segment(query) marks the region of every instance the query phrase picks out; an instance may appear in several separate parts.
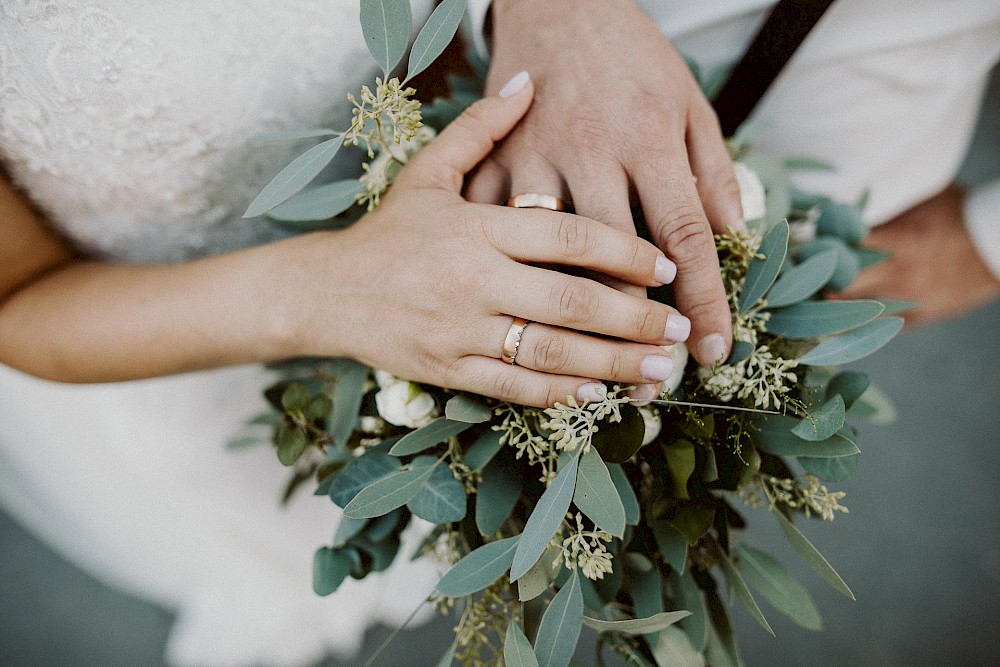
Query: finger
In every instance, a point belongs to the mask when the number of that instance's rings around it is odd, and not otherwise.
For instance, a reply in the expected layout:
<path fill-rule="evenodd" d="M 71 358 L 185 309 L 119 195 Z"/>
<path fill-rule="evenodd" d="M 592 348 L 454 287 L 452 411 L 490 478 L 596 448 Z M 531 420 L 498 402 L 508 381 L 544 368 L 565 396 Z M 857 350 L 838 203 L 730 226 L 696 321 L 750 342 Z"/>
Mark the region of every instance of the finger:
<path fill-rule="evenodd" d="M 536 322 L 530 322 L 523 329 L 515 360 L 518 366 L 550 374 L 598 378 L 623 384 L 636 384 L 665 381 L 673 373 L 673 363 L 670 354 L 662 347 L 602 338 Z M 496 316 L 490 326 L 488 335 L 483 336 L 482 354 L 487 357 L 496 353 L 496 341 L 503 340 L 511 324 L 510 316 Z"/>
<path fill-rule="evenodd" d="M 444 187 L 457 193 L 461 192 L 464 176 L 470 171 L 493 150 L 495 144 L 508 134 L 527 111 L 533 98 L 533 86 L 527 72 L 522 72 L 510 80 L 501 90 L 499 95 L 483 98 L 468 108 L 439 135 L 436 140 L 418 153 L 410 162 L 411 167 L 400 174 L 399 180 L 407 180 L 411 185 L 437 187 Z"/>
<path fill-rule="evenodd" d="M 580 331 L 602 334 L 633 341 L 656 344 L 687 340 L 692 322 L 671 307 L 652 300 L 627 295 L 594 281 L 536 267 L 511 264 L 508 268 L 498 272 L 497 277 L 501 284 L 522 287 L 500 291 L 492 305 L 497 313 L 514 313 L 529 320 Z"/>
<path fill-rule="evenodd" d="M 626 176 L 620 165 L 615 163 L 604 163 L 593 168 L 581 167 L 579 174 L 568 179 L 571 194 L 577 214 L 600 222 L 634 236 L 636 231 L 629 201 L 629 184 Z M 603 274 L 595 274 L 593 278 L 613 288 L 637 297 L 646 298 L 646 291 L 643 286 Z M 676 266 L 671 262 L 664 269 L 665 273 L 658 278 L 662 285 L 671 282 L 676 272 Z"/>
<path fill-rule="evenodd" d="M 697 191 L 712 229 L 716 233 L 723 233 L 729 228 L 736 230 L 745 230 L 739 187 L 731 159 L 725 146 L 717 118 L 711 107 L 707 105 L 692 111 L 688 130 L 687 143 L 692 171 L 697 178 Z"/>
<path fill-rule="evenodd" d="M 577 215 L 539 210 L 494 209 L 487 233 L 494 245 L 503 253 L 520 262 L 538 262 L 587 268 L 607 274 L 636 285 L 659 286 L 673 280 L 677 267 L 654 245 L 636 236 Z"/>
<path fill-rule="evenodd" d="M 714 238 L 687 166 L 686 149 L 681 144 L 673 150 L 674 161 L 667 163 L 660 161 L 644 165 L 633 174 L 650 231 L 657 244 L 677 266 L 677 275 L 673 284 L 678 310 L 690 318 L 693 357 L 702 365 L 711 365 L 728 357 L 732 339 L 731 314 L 721 278 Z"/>
<path fill-rule="evenodd" d="M 466 182 L 463 197 L 470 202 L 486 204 L 503 205 L 509 197 L 510 189 L 510 176 L 508 170 L 489 156 L 477 166 Z"/>
<path fill-rule="evenodd" d="M 571 396 L 581 403 L 601 400 L 608 394 L 604 384 L 591 379 L 548 374 L 505 363 L 498 359 L 471 355 L 462 358 L 451 366 L 456 378 L 451 388 L 468 391 L 513 403 L 537 407 L 551 407 L 557 402 L 565 404 Z"/>
<path fill-rule="evenodd" d="M 568 192 L 563 179 L 553 165 L 546 159 L 532 150 L 520 150 L 515 162 L 510 166 L 511 196 L 530 193 L 551 195 L 568 201 Z"/>

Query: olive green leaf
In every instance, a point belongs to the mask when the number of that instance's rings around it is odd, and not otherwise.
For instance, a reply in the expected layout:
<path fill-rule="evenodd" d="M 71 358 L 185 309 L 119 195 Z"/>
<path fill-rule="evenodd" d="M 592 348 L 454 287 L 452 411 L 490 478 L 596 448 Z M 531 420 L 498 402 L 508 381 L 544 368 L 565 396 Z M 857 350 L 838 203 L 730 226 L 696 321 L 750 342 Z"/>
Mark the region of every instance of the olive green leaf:
<path fill-rule="evenodd" d="M 880 302 L 868 300 L 856 301 L 809 301 L 771 311 L 771 315 L 765 325 L 766 330 L 770 333 L 791 339 L 806 339 L 824 336 L 850 330 L 872 321 L 882 313 L 884 306 Z"/>
<path fill-rule="evenodd" d="M 774 633 L 752 595 L 744 580 L 726 555 L 722 554 L 720 549 L 718 560 L 726 580 L 731 597 L 735 593 L 736 597 L 752 616 L 774 637 Z"/>
<path fill-rule="evenodd" d="M 764 255 L 764 259 L 756 257 L 752 260 L 746 274 L 744 285 L 739 298 L 739 312 L 743 314 L 753 307 L 772 285 L 781 269 L 787 250 L 789 230 L 787 222 L 781 221 L 769 230 L 761 242 L 758 252 Z"/>
<path fill-rule="evenodd" d="M 889 317 L 876 320 L 839 336 L 825 341 L 798 359 L 799 363 L 805 365 L 838 365 L 858 360 L 867 356 L 882 347 L 899 332 L 903 324 L 903 319 L 898 317 Z"/>
<path fill-rule="evenodd" d="M 649 617 L 612 621 L 601 620 L 584 616 L 583 624 L 601 633 L 606 632 L 616 632 L 628 635 L 636 635 L 656 632 L 670 626 L 691 615 L 690 611 L 682 610 L 681 611 L 661 612 Z"/>
<path fill-rule="evenodd" d="M 503 465 L 503 459 L 494 462 L 483 469 L 482 476 L 476 495 L 475 514 L 476 526 L 482 535 L 489 536 L 498 531 L 503 523 L 509 516 L 521 494 L 522 482 L 517 470 L 507 465 Z"/>
<path fill-rule="evenodd" d="M 408 81 L 425 69 L 438 58 L 453 38 L 458 28 L 466 8 L 466 0 L 442 0 L 424 25 L 413 44 L 410 55 L 406 81 Z"/>
<path fill-rule="evenodd" d="M 341 359 L 338 365 L 339 372 L 334 397 L 333 410 L 328 420 L 327 429 L 338 447 L 344 447 L 356 426 L 363 397 L 363 389 L 369 373 L 369 367 L 359 362 L 348 359 Z"/>
<path fill-rule="evenodd" d="M 810 257 L 801 263 L 784 272 L 767 293 L 767 301 L 769 308 L 777 308 L 802 302 L 815 294 L 827 284 L 832 277 L 837 267 L 837 251 L 830 250 Z"/>
<path fill-rule="evenodd" d="M 538 661 L 529 642 L 519 624 L 512 621 L 508 626 L 503 649 L 504 663 L 506 667 L 539 667 Z"/>
<path fill-rule="evenodd" d="M 492 409 L 484 403 L 468 395 L 460 394 L 449 399 L 445 405 L 445 418 L 452 420 L 472 424 L 481 423 L 489 420 L 492 415 Z"/>
<path fill-rule="evenodd" d="M 756 445 L 759 449 L 780 456 L 840 457 L 854 455 L 860 451 L 854 442 L 843 432 L 839 432 L 824 440 L 811 442 L 803 439 L 792 432 L 801 423 L 797 419 L 781 415 L 769 415 L 756 421 L 759 428 Z"/>
<path fill-rule="evenodd" d="M 538 659 L 539 667 L 567 667 L 571 659 L 581 631 L 584 614 L 584 607 L 578 571 L 574 570 L 567 581 L 554 597 L 542 617 L 535 643 L 535 654 Z"/>
<path fill-rule="evenodd" d="M 342 137 L 335 138 L 325 141 L 310 149 L 294 160 L 283 169 L 266 185 L 252 202 L 243 215 L 244 218 L 251 218 L 268 212 L 286 201 L 300 191 L 322 171 L 332 160 L 339 150 L 343 141 Z"/>
<path fill-rule="evenodd" d="M 437 590 L 446 597 L 461 597 L 481 591 L 499 579 L 511 565 L 520 536 L 516 536 L 484 544 L 461 559 L 444 574 L 438 583 Z"/>
<path fill-rule="evenodd" d="M 386 76 L 396 67 L 405 52 L 409 42 L 412 24 L 409 0 L 361 0 L 360 15 L 362 30 L 369 51 Z"/>
<path fill-rule="evenodd" d="M 269 212 L 268 217 L 280 221 L 294 222 L 327 220 L 343 212 L 353 205 L 357 194 L 363 190 L 363 185 L 356 179 L 345 179 L 300 192 Z"/>
<path fill-rule="evenodd" d="M 456 479 L 450 468 L 446 466 L 436 466 L 416 495 L 406 503 L 407 508 L 415 515 L 420 518 L 435 524 L 442 524 L 460 521 L 465 517 L 467 510 L 467 501 L 463 483 Z"/>
<path fill-rule="evenodd" d="M 615 486 L 623 506 L 625 512 L 626 524 L 631 525 L 638 525 L 640 518 L 640 506 L 634 491 L 622 465 L 618 464 L 607 464 L 608 471 Z"/>
<path fill-rule="evenodd" d="M 580 452 L 576 452 L 561 469 L 553 482 L 540 498 L 525 525 L 511 567 L 510 582 L 515 581 L 526 573 L 537 561 L 544 551 L 549 542 L 558 530 L 571 503 L 576 482 Z"/>
<path fill-rule="evenodd" d="M 301 427 L 288 423 L 282 423 L 278 430 L 276 438 L 278 459 L 284 466 L 290 466 L 294 464 L 304 452 L 309 442 L 308 436 Z"/>
<path fill-rule="evenodd" d="M 850 588 L 822 555 L 809 541 L 790 520 L 778 511 L 772 513 L 776 518 L 785 537 L 789 543 L 810 568 L 834 588 L 852 600 L 856 599 Z"/>
<path fill-rule="evenodd" d="M 620 411 L 621 421 L 610 427 L 602 427 L 593 435 L 592 446 L 596 448 L 605 462 L 610 463 L 623 463 L 629 460 L 641 447 L 645 432 L 645 423 L 638 409 L 629 404 L 621 405 Z"/>
<path fill-rule="evenodd" d="M 316 595 L 325 596 L 336 591 L 350 572 L 350 561 L 348 557 L 339 551 L 326 547 L 322 547 L 315 552 L 313 564 L 313 588 Z"/>
<path fill-rule="evenodd" d="M 828 439 L 838 432 L 844 426 L 846 414 L 846 407 L 843 397 L 839 394 L 835 394 L 831 398 L 796 425 L 791 432 L 802 439 L 809 441 L 820 441 Z"/>
<path fill-rule="evenodd" d="M 461 433 L 470 428 L 471 424 L 444 418 L 439 418 L 418 429 L 409 433 L 398 441 L 392 448 L 389 453 L 394 456 L 407 456 L 423 451 L 443 442 Z"/>
<path fill-rule="evenodd" d="M 344 509 L 344 515 L 354 518 L 369 518 L 384 515 L 406 504 L 419 493 L 436 468 L 437 464 L 426 466 L 413 466 L 409 468 L 402 468 L 363 488 Z"/>
<path fill-rule="evenodd" d="M 796 623 L 808 629 L 819 631 L 822 627 L 822 622 L 818 611 L 808 591 L 784 569 L 784 567 L 769 554 L 740 543 L 735 548 L 740 558 L 741 569 L 748 583 L 776 608 Z"/>
<path fill-rule="evenodd" d="M 623 538 L 626 521 L 625 509 L 609 471 L 597 450 L 593 447 L 582 454 L 578 467 L 576 486 L 573 497 L 574 504 L 601 529 L 618 538 Z"/>

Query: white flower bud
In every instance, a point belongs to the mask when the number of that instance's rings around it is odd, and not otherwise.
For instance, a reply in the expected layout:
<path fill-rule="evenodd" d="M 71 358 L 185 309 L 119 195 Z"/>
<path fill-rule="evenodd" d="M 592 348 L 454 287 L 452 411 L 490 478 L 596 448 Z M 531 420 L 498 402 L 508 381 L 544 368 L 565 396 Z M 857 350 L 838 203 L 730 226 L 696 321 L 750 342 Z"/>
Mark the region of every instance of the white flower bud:
<path fill-rule="evenodd" d="M 650 444 L 655 439 L 662 429 L 662 420 L 659 413 L 656 409 L 646 406 L 638 408 L 643 419 L 645 428 L 642 443 L 643 446 Z"/>
<path fill-rule="evenodd" d="M 377 383 L 380 388 L 385 388 L 399 382 L 403 382 L 403 380 L 386 371 L 378 369 L 374 369 L 374 376 Z"/>
<path fill-rule="evenodd" d="M 433 397 L 429 394 L 420 390 L 419 386 L 407 381 L 398 381 L 382 388 L 375 396 L 376 405 L 379 413 L 385 420 L 395 425 L 411 428 L 418 428 L 429 422 L 433 417 L 436 410 L 436 404 Z"/>
<path fill-rule="evenodd" d="M 765 189 L 757 174 L 743 163 L 735 161 L 734 166 L 736 179 L 739 186 L 741 202 L 745 221 L 757 220 L 764 217 L 766 213 L 765 198 Z"/>

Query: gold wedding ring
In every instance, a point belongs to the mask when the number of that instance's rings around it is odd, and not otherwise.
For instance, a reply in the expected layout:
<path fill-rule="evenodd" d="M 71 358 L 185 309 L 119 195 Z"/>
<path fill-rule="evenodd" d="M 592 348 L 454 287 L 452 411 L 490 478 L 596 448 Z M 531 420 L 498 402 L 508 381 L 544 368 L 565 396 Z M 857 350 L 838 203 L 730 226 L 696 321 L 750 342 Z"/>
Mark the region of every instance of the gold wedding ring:
<path fill-rule="evenodd" d="M 536 193 L 526 193 L 512 196 L 507 202 L 507 207 L 522 208 L 538 208 L 561 212 L 567 211 L 565 202 L 556 196 Z"/>
<path fill-rule="evenodd" d="M 502 348 L 501 359 L 510 365 L 514 365 L 524 330 L 530 322 L 524 318 L 514 317 L 511 325 L 504 340 Z"/>

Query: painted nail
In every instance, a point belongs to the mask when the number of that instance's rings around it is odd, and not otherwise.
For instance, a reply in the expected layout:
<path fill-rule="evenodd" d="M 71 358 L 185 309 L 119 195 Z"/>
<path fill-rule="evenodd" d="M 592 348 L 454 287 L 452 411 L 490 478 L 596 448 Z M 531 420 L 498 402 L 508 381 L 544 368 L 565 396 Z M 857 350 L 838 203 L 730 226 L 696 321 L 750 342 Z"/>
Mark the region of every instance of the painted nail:
<path fill-rule="evenodd" d="M 672 314 L 668 316 L 665 329 L 665 339 L 674 342 L 681 342 L 686 340 L 690 334 L 691 328 L 691 322 L 687 317 L 677 314 Z"/>
<path fill-rule="evenodd" d="M 703 361 L 703 364 L 710 365 L 720 362 L 725 358 L 725 343 L 723 338 L 719 333 L 714 333 L 706 336 L 699 342 L 698 347 L 699 355 Z"/>
<path fill-rule="evenodd" d="M 499 94 L 500 98 L 508 98 L 513 96 L 522 91 L 526 86 L 530 80 L 530 74 L 526 71 L 521 71 L 513 77 L 500 89 Z"/>
<path fill-rule="evenodd" d="M 649 355 L 642 360 L 640 368 L 642 377 L 647 380 L 655 382 L 661 382 L 667 380 L 671 376 L 673 368 L 673 361 L 668 357 L 660 355 Z"/>
<path fill-rule="evenodd" d="M 602 383 L 596 382 L 592 382 L 580 386 L 577 391 L 577 400 L 583 403 L 605 400 L 607 394 L 607 387 Z"/>
<path fill-rule="evenodd" d="M 655 399 L 660 394 L 660 388 L 658 384 L 640 384 L 633 389 L 627 392 L 627 396 L 633 400 L 636 405 L 646 405 L 651 400 Z"/>
<path fill-rule="evenodd" d="M 676 276 L 677 270 L 677 265 L 666 257 L 657 257 L 655 263 L 654 278 L 662 284 L 670 284 Z"/>

